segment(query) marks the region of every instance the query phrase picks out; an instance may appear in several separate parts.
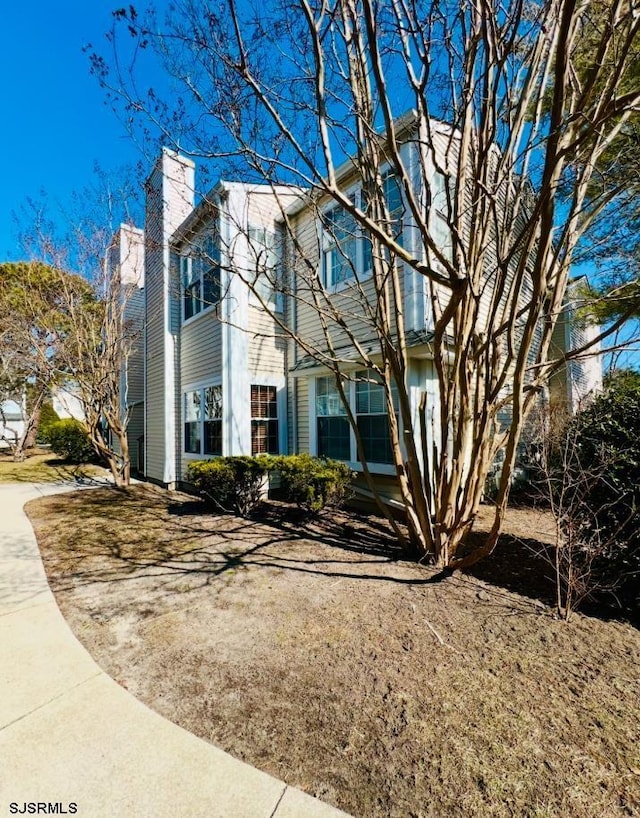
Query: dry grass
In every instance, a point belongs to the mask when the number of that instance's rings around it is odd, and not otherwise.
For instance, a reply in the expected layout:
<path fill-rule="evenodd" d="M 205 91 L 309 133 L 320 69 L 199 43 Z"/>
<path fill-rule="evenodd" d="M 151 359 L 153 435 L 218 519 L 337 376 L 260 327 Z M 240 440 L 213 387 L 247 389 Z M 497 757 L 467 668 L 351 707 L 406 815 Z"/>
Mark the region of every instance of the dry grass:
<path fill-rule="evenodd" d="M 83 480 L 98 475 L 104 475 L 105 470 L 90 464 L 77 465 L 69 464 L 61 460 L 55 453 L 38 451 L 28 453 L 27 458 L 21 462 L 15 462 L 11 454 L 4 450 L 0 450 L 0 483 L 38 483 L 61 482 L 72 480 Z"/>
<path fill-rule="evenodd" d="M 505 816 L 593 818 L 640 815 L 640 633 L 628 624 L 577 615 L 569 624 L 556 620 L 544 602 L 552 593 L 542 564 L 531 556 L 531 548 L 549 536 L 549 522 L 541 512 L 512 511 L 498 558 L 479 567 L 478 576 L 464 575 L 433 583 L 433 570 L 401 560 L 383 524 L 339 513 L 311 525 L 274 504 L 255 522 L 206 515 L 194 499 L 141 486 L 124 491 L 100 490 L 38 500 L 28 506 L 56 598 L 76 634 L 108 672 L 135 695 L 168 718 L 259 767 L 358 816 Z"/>

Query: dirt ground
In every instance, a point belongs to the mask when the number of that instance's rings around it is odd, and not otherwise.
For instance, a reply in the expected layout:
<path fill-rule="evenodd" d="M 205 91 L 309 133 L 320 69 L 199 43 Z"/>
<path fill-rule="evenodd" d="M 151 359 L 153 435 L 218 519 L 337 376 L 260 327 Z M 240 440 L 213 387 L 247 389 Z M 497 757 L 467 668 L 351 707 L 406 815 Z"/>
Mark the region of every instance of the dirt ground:
<path fill-rule="evenodd" d="M 335 512 L 311 524 L 282 505 L 270 504 L 255 522 L 205 514 L 198 500 L 140 485 L 126 491 L 107 489 L 40 499 L 28 505 L 55 597 L 75 633 L 110 676 L 162 715 L 240 758 L 359 817 L 526 816 L 530 818 L 640 816 L 640 632 L 629 624 L 577 615 L 568 623 L 556 620 L 547 604 L 554 597 L 544 564 L 532 554 L 552 533 L 544 512 L 512 510 L 498 554 L 469 574 L 433 583 L 434 570 L 402 560 L 382 521 Z"/>

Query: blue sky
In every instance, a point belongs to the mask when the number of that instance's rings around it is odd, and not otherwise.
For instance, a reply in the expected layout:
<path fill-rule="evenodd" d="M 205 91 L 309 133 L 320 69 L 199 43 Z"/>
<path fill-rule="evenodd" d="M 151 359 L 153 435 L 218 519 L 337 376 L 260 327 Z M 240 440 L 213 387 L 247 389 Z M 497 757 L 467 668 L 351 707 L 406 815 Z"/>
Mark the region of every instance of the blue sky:
<path fill-rule="evenodd" d="M 0 129 L 0 155 L 3 159 L 0 189 L 0 261 L 21 258 L 11 214 L 29 197 L 37 197 L 44 190 L 50 199 L 65 202 L 71 193 L 89 183 L 96 161 L 106 172 L 140 160 L 141 156 L 112 112 L 104 103 L 104 95 L 96 80 L 90 75 L 88 57 L 81 51 L 88 42 L 100 50 L 105 51 L 105 33 L 111 26 L 111 12 L 118 0 L 63 0 L 55 4 L 43 0 L 3 3 L 0 30 L 0 99 L 2 103 L 2 125 Z"/>

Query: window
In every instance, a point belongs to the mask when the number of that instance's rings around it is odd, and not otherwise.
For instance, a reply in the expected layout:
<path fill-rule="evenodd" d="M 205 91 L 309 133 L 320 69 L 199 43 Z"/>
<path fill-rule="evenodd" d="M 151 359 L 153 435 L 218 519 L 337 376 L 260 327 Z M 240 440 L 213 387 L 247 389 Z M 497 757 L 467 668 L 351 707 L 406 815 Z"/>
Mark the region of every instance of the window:
<path fill-rule="evenodd" d="M 222 386 L 210 386 L 202 389 L 192 391 L 185 393 L 184 426 L 184 449 L 186 453 L 213 455 L 222 455 Z"/>
<path fill-rule="evenodd" d="M 390 435 L 389 420 L 384 388 L 379 377 L 375 373 L 368 371 L 361 371 L 356 373 L 357 380 L 355 385 L 356 399 L 356 420 L 362 443 L 364 458 L 369 462 L 388 464 L 394 463 Z M 391 391 L 395 411 L 398 412 L 398 403 L 397 388 L 393 385 Z"/>
<path fill-rule="evenodd" d="M 199 246 L 191 250 L 189 255 L 181 256 L 180 262 L 183 291 L 183 318 L 186 320 L 214 305 L 220 301 L 221 294 L 219 249 L 217 242 L 213 236 L 207 236 Z"/>
<path fill-rule="evenodd" d="M 343 460 L 351 460 L 350 443 L 350 429 L 345 407 L 342 402 L 333 377 L 321 377 L 316 379 L 317 455 Z"/>
<path fill-rule="evenodd" d="M 201 395 L 200 391 L 186 393 L 185 398 L 184 447 L 186 453 L 201 453 Z"/>
<path fill-rule="evenodd" d="M 390 230 L 391 234 L 398 243 L 402 245 L 404 205 L 400 184 L 396 175 L 390 172 L 383 176 L 383 193 L 390 220 Z"/>
<path fill-rule="evenodd" d="M 360 232 L 354 217 L 341 206 L 336 206 L 324 214 L 324 243 L 323 262 L 325 287 L 335 287 L 366 272 L 364 267 L 368 259 L 362 253 L 362 244 Z M 370 270 L 370 250 L 368 260 Z"/>
<path fill-rule="evenodd" d="M 435 171 L 431 183 L 430 224 L 431 234 L 434 242 L 448 260 L 452 260 L 452 240 L 449 216 L 449 203 L 447 199 L 447 179 L 441 172 Z M 450 197 L 455 193 L 450 189 Z"/>
<path fill-rule="evenodd" d="M 275 298 L 275 291 L 277 268 L 277 259 L 275 234 L 263 227 L 249 226 L 248 230 L 249 246 L 249 255 L 250 273 L 253 277 L 253 282 L 256 294 L 268 305 L 273 305 Z"/>
<path fill-rule="evenodd" d="M 279 454 L 278 434 L 277 391 L 275 386 L 251 385 L 251 439 L 252 455 L 263 454 Z"/>
<path fill-rule="evenodd" d="M 369 237 L 358 224 L 355 218 L 341 206 L 336 206 L 323 213 L 323 279 L 326 287 L 335 288 L 344 283 L 354 279 L 360 280 L 370 275 L 372 270 L 372 244 Z M 404 203 L 401 189 L 397 176 L 389 170 L 382 178 L 382 192 L 389 212 L 390 222 L 388 226 L 393 236 L 400 243 L 402 243 Z M 352 203 L 363 211 L 367 209 L 365 193 L 359 188 L 350 195 Z"/>

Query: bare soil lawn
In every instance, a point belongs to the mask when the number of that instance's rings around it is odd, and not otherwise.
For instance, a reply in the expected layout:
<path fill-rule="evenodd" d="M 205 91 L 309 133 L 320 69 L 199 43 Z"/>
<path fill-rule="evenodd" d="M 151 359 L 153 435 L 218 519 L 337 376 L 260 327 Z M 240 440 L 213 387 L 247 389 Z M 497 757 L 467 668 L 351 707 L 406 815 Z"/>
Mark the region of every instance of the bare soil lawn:
<path fill-rule="evenodd" d="M 197 499 L 138 485 L 127 490 L 101 489 L 40 499 L 27 505 L 55 596 L 74 633 L 110 675 L 153 709 L 199 736 L 266 771 L 357 816 L 433 817 L 470 816 L 577 817 L 640 816 L 640 632 L 629 624 L 577 615 L 568 623 L 556 620 L 547 604 L 553 597 L 545 566 L 530 553 L 551 534 L 544 512 L 513 510 L 498 554 L 471 573 L 434 583 L 434 570 L 401 559 L 382 521 L 339 512 L 308 523 L 295 511 L 273 502 L 253 521 L 207 514 Z"/>

